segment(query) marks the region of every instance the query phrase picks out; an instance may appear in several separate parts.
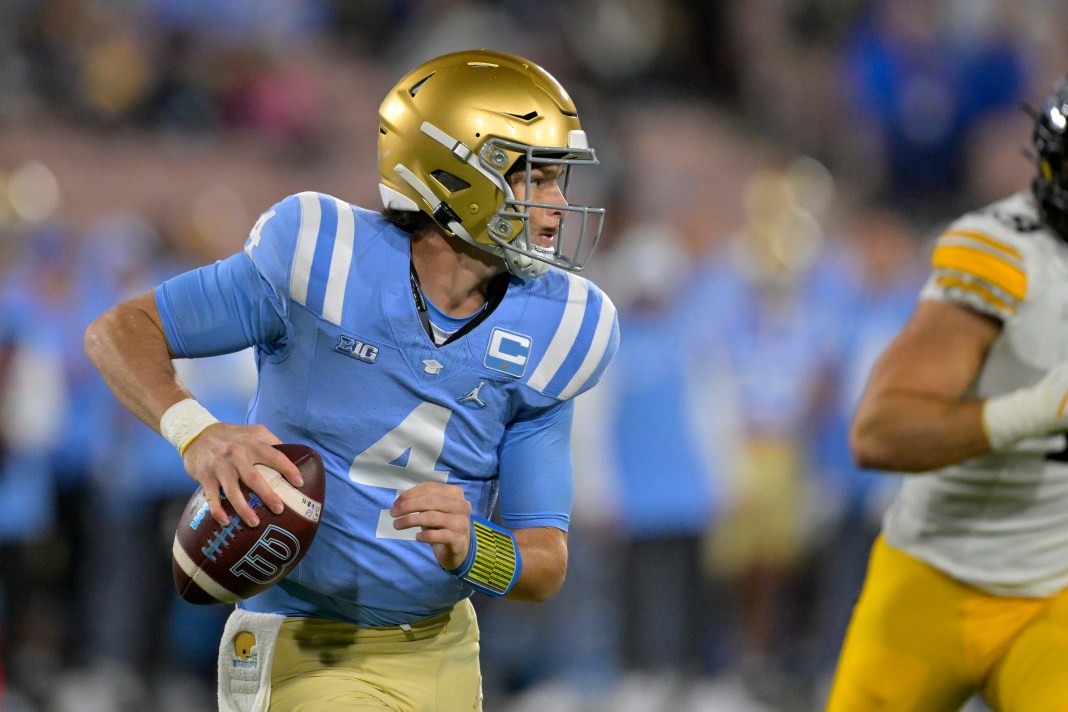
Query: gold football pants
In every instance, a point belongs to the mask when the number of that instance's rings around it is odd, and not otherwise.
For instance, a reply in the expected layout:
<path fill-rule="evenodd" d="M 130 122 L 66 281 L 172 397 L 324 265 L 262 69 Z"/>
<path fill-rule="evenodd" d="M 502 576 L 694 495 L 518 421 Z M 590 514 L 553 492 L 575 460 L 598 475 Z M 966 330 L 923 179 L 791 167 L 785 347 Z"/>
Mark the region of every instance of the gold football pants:
<path fill-rule="evenodd" d="M 1046 599 L 993 596 L 960 582 L 892 547 L 880 536 L 873 549 L 865 584 L 847 633 L 826 712 L 957 712 L 967 699 L 978 690 L 997 712 L 1068 712 L 1068 591 Z"/>
<path fill-rule="evenodd" d="M 400 627 L 367 628 L 316 619 L 289 618 L 282 624 L 275 649 L 271 675 L 272 684 L 270 712 L 321 712 L 325 710 L 431 712 L 477 712 L 482 710 L 478 628 L 472 603 L 465 599 L 451 611 L 411 625 L 409 631 Z"/>

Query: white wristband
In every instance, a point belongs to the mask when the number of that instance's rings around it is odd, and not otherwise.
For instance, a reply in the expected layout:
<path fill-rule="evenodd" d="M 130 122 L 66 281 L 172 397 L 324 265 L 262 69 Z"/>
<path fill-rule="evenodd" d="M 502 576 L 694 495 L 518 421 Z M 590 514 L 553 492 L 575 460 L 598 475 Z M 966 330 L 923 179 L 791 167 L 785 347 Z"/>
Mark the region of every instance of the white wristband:
<path fill-rule="evenodd" d="M 190 398 L 178 402 L 169 407 L 162 416 L 160 423 L 160 432 L 178 451 L 180 455 L 184 455 L 185 450 L 192 441 L 205 429 L 215 423 L 219 422 L 212 414 L 194 399 Z"/>
<path fill-rule="evenodd" d="M 1042 435 L 1049 431 L 1052 426 L 1041 407 L 1041 402 L 1035 403 L 1038 393 L 1032 389 L 1023 389 L 987 399 L 983 404 L 982 413 L 983 426 L 993 451 L 1004 450 L 1023 438 Z"/>

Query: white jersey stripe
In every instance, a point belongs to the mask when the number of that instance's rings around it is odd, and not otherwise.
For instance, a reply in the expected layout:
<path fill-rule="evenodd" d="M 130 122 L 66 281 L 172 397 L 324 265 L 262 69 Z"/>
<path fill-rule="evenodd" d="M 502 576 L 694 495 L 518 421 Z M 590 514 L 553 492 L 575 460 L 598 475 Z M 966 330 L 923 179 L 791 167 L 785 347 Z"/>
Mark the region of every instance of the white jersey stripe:
<path fill-rule="evenodd" d="M 310 276 L 321 220 L 321 210 L 318 194 L 313 192 L 303 192 L 298 195 L 301 207 L 301 224 L 294 255 L 290 278 L 290 295 L 294 301 L 302 305 L 306 305 Z"/>
<path fill-rule="evenodd" d="M 1010 266 L 1020 270 L 1025 268 L 1022 258 L 1008 254 L 1005 249 L 971 239 L 967 239 L 947 233 L 938 242 L 938 247 L 961 247 L 979 251 L 1003 262 Z"/>
<path fill-rule="evenodd" d="M 559 398 L 566 400 L 572 397 L 579 392 L 601 363 L 611 337 L 616 311 L 614 306 L 607 296 L 604 296 L 599 317 L 591 345 L 580 367 L 570 381 L 560 393 Z"/>
<path fill-rule="evenodd" d="M 585 312 L 588 296 L 588 281 L 567 273 L 569 288 L 566 306 L 559 325 L 546 351 L 534 373 L 529 378 L 528 385 L 541 393 L 556 374 L 573 347 L 580 329 Z"/>
<path fill-rule="evenodd" d="M 341 322 L 344 298 L 353 254 L 354 232 L 354 217 L 350 204 L 334 198 L 338 212 L 337 228 L 329 270 L 322 313 L 323 318 L 338 326 Z"/>

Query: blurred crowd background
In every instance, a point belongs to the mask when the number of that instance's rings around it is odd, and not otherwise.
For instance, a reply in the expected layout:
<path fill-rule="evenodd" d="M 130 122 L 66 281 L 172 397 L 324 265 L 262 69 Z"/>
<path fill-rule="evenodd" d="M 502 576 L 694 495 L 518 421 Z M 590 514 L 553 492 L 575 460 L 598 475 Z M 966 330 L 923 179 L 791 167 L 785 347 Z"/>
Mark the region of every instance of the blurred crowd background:
<path fill-rule="evenodd" d="M 311 189 L 377 208 L 376 110 L 385 92 L 413 65 L 447 51 L 483 46 L 527 55 L 550 70 L 571 92 L 602 163 L 582 198 L 609 207 L 605 235 L 589 274 L 617 303 L 623 336 L 619 355 L 602 385 L 579 399 L 575 436 L 576 492 L 568 581 L 555 601 L 540 605 L 480 600 L 486 708 L 495 712 L 819 711 L 882 510 L 898 477 L 857 470 L 849 460 L 845 435 L 850 414 L 874 358 L 908 316 L 926 273 L 927 243 L 957 214 L 1029 186 L 1031 121 L 1021 105 L 1037 106 L 1068 69 L 1068 4 L 1054 0 L 505 0 L 3 0 L 0 15 L 0 708 L 9 712 L 212 710 L 217 639 L 227 609 L 182 604 L 174 593 L 168 559 L 174 524 L 193 486 L 172 448 L 119 407 L 82 354 L 83 328 L 110 303 L 152 288 L 160 279 L 238 251 L 258 214 L 288 194 Z M 188 385 L 219 418 L 241 420 L 256 378 L 248 353 L 178 365 Z"/>

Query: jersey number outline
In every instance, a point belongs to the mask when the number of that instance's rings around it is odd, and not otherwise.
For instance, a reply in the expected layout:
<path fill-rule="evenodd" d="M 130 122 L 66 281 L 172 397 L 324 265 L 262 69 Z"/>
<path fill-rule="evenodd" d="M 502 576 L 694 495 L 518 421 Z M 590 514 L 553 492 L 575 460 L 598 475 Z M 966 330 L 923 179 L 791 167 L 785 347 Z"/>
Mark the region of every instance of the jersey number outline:
<path fill-rule="evenodd" d="M 447 482 L 450 472 L 436 469 L 444 446 L 445 429 L 454 411 L 440 405 L 424 402 L 415 408 L 403 421 L 377 441 L 355 457 L 350 467 L 349 478 L 355 483 L 395 490 L 395 496 L 421 482 Z M 387 539 L 414 540 L 420 528 L 398 530 L 393 527 L 394 520 L 388 509 L 381 509 L 375 536 Z"/>

